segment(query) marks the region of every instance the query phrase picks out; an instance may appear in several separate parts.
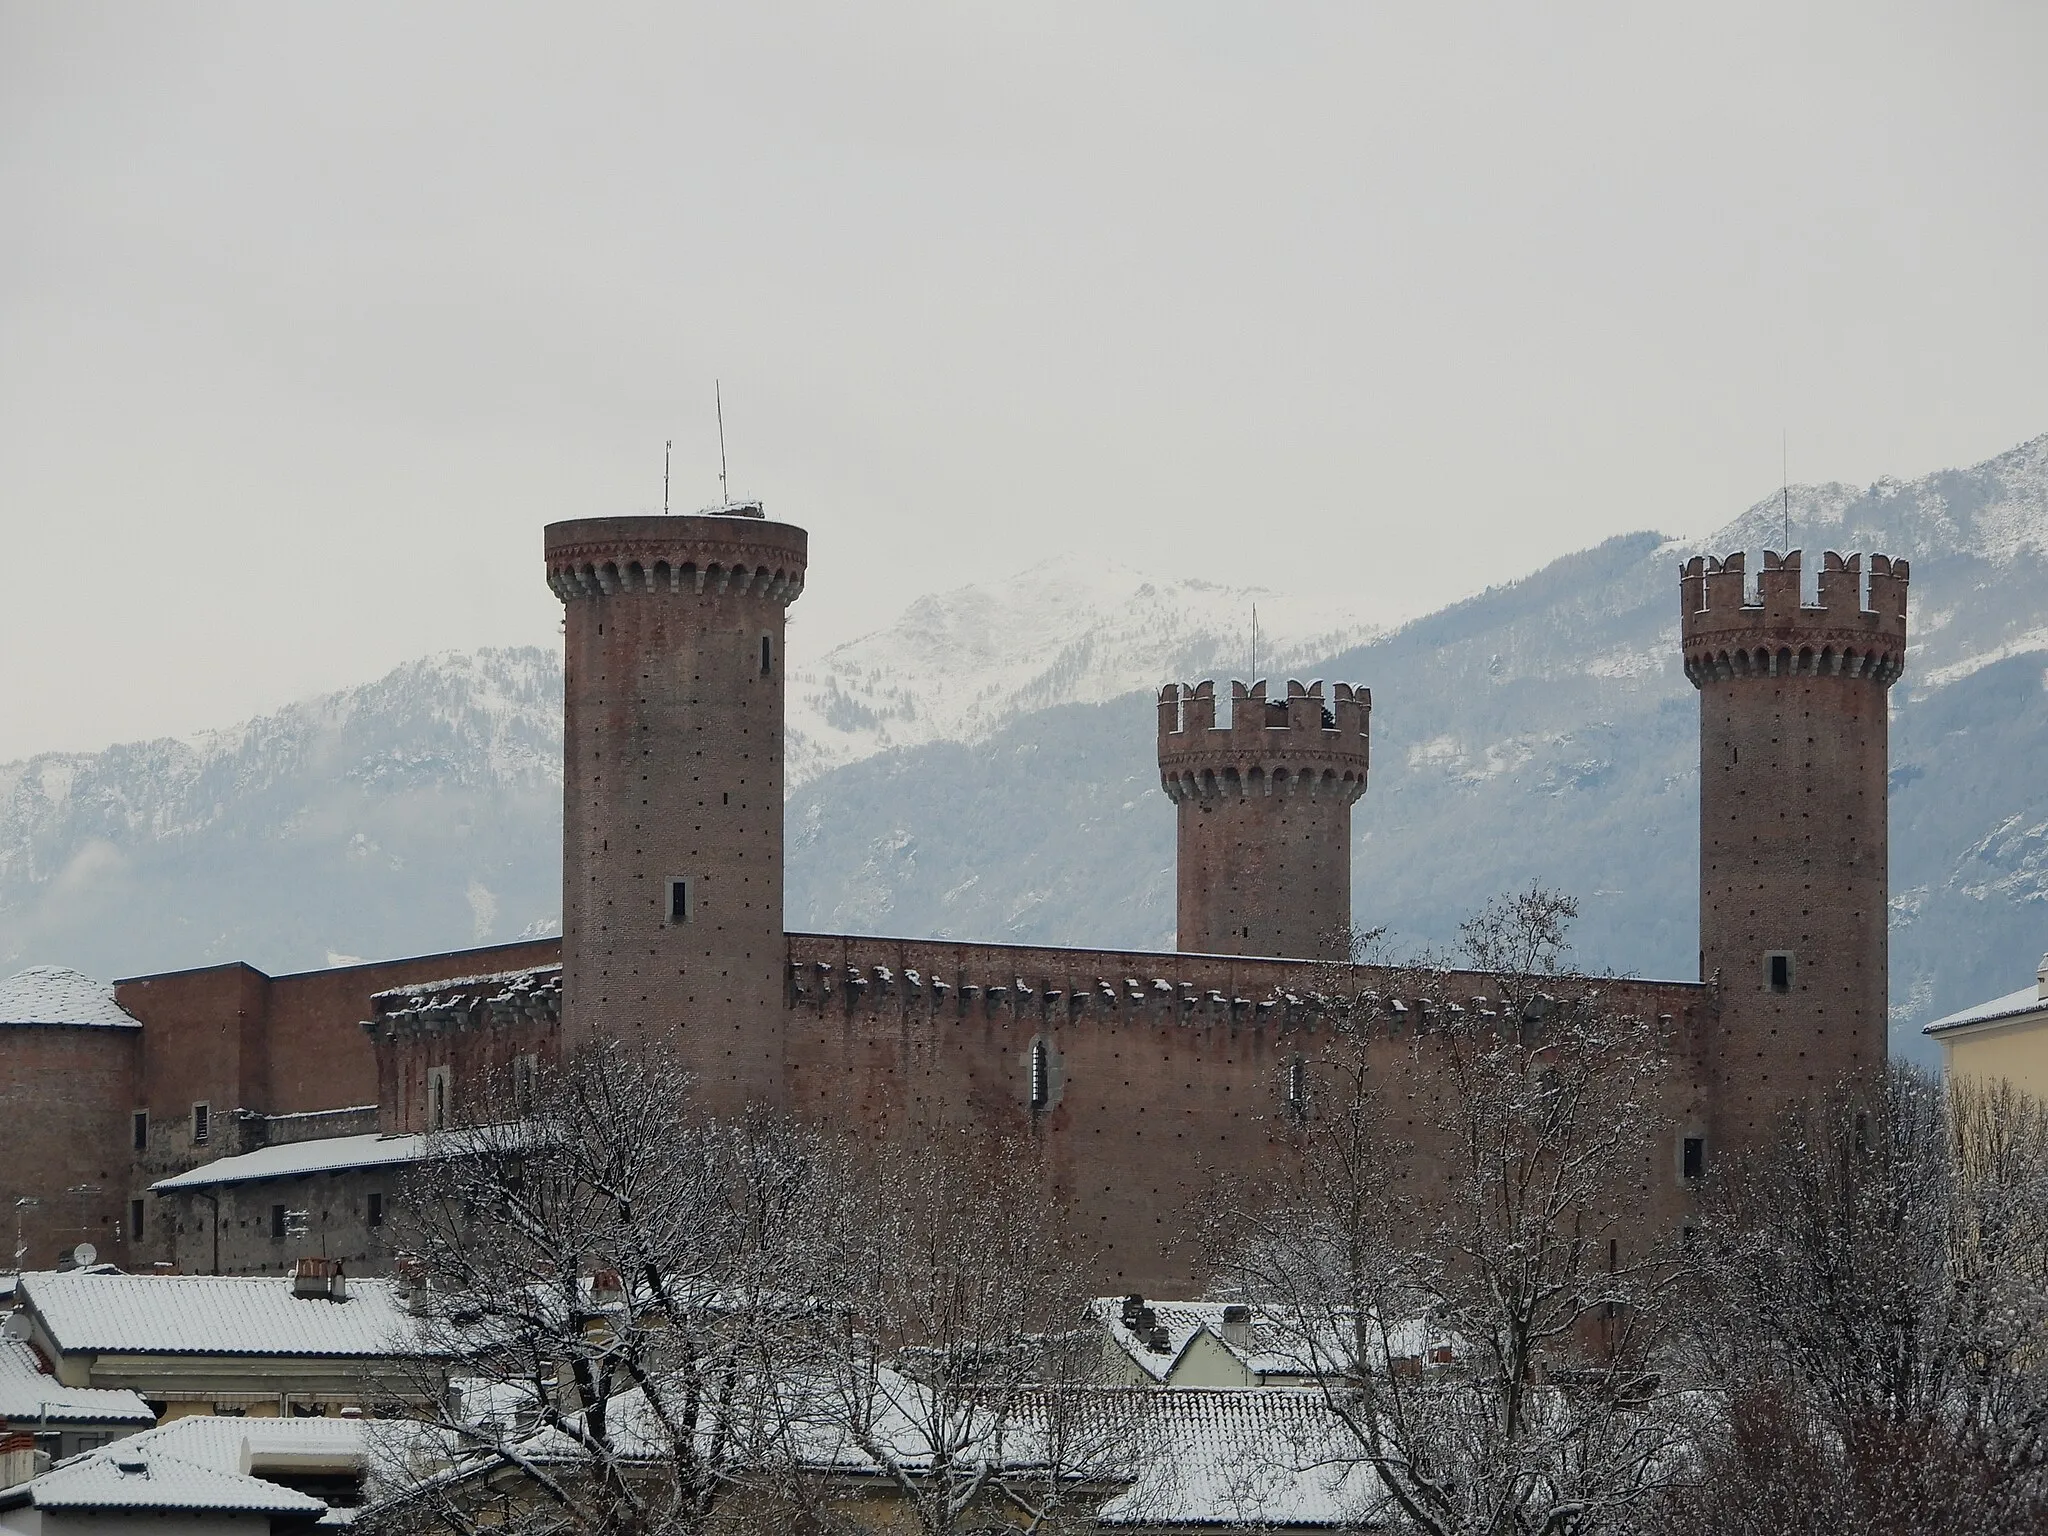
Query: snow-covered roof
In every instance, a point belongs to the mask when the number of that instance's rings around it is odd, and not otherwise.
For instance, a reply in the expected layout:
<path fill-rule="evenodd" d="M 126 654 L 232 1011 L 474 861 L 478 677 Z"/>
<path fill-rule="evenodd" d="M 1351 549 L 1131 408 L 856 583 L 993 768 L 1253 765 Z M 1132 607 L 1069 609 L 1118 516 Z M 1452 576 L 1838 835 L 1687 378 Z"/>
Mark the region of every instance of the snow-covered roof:
<path fill-rule="evenodd" d="M 295 1463 L 361 1464 L 369 1454 L 369 1438 L 378 1422 L 359 1418 L 247 1418 L 197 1414 L 182 1417 L 121 1442 L 122 1446 L 147 1448 L 222 1472 L 238 1472 Z"/>
<path fill-rule="evenodd" d="M 22 1276 L 22 1305 L 36 1315 L 55 1347 L 65 1353 L 188 1354 L 374 1358 L 404 1353 L 412 1321 L 391 1280 L 349 1279 L 346 1301 L 294 1296 L 289 1278 L 96 1274 L 37 1272 Z"/>
<path fill-rule="evenodd" d="M 33 966 L 0 982 L 0 1024 L 46 1025 L 140 1029 L 140 1021 L 116 1003 L 113 986 L 62 966 Z"/>
<path fill-rule="evenodd" d="M 1122 1322 L 1122 1297 L 1096 1298 L 1090 1306 L 1112 1339 L 1138 1367 L 1158 1381 L 1165 1382 L 1191 1345 L 1207 1329 L 1207 1321 L 1194 1306 L 1163 1302 L 1146 1303 L 1165 1335 L 1165 1350 L 1154 1350 L 1148 1340 Z M 1217 1309 L 1220 1327 L 1220 1305 Z"/>
<path fill-rule="evenodd" d="M 323 1501 L 253 1476 L 213 1469 L 138 1443 L 142 1437 L 131 1438 L 66 1460 L 37 1477 L 0 1494 L 0 1508 L 32 1507 L 61 1510 L 107 1509 L 246 1513 L 319 1517 L 328 1509 Z"/>
<path fill-rule="evenodd" d="M 1298 1389 L 1273 1388 L 1245 1390 L 1196 1390 L 1142 1394 L 1148 1431 L 1132 1484 L 1101 1507 L 1101 1525 L 1248 1526 L 1263 1530 L 1362 1525 L 1384 1501 L 1384 1490 L 1375 1473 L 1343 1445 L 1342 1430 L 1317 1393 Z"/>
<path fill-rule="evenodd" d="M 124 1390 L 69 1387 L 43 1370 L 41 1361 L 27 1343 L 0 1338 L 0 1419 L 18 1427 L 41 1420 L 66 1423 L 124 1424 L 154 1425 L 157 1417 L 137 1394 Z"/>
<path fill-rule="evenodd" d="M 1167 1381 L 1197 1337 L 1206 1332 L 1256 1378 L 1303 1378 L 1314 1373 L 1306 1355 L 1335 1358 L 1334 1349 L 1305 1350 L 1301 1329 L 1261 1308 L 1250 1308 L 1247 1342 L 1231 1342 L 1235 1330 L 1226 1330 L 1224 1313 L 1233 1304 L 1217 1301 L 1186 1302 L 1149 1300 L 1144 1304 L 1167 1334 L 1165 1352 L 1151 1349 L 1147 1340 L 1123 1322 L 1121 1297 L 1093 1299 L 1090 1309 L 1115 1343 L 1145 1372 L 1161 1383 Z M 1425 1328 L 1418 1320 L 1397 1324 L 1388 1343 L 1395 1356 L 1422 1356 L 1427 1344 L 1443 1345 L 1449 1341 Z"/>
<path fill-rule="evenodd" d="M 2038 1011 L 2048 1014 L 2048 1000 L 2040 996 L 2039 985 L 2034 984 L 2012 993 L 1956 1012 L 1923 1026 L 1923 1034 L 1932 1035 L 1969 1026 L 2020 1017 Z"/>
<path fill-rule="evenodd" d="M 389 1135 L 369 1133 L 280 1144 L 218 1159 L 151 1185 L 153 1192 L 164 1193 L 314 1173 L 417 1163 L 429 1156 L 427 1137 L 416 1134 Z"/>

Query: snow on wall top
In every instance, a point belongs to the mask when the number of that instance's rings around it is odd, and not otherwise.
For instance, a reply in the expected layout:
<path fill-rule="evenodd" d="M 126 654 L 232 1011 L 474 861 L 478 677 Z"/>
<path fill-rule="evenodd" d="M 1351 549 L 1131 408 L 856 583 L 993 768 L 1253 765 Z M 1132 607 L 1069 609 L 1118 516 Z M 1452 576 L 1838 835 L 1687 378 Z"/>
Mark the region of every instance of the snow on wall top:
<path fill-rule="evenodd" d="M 140 1021 L 116 1003 L 113 986 L 66 967 L 34 965 L 0 982 L 0 1025 L 16 1024 L 127 1028 L 141 1028 Z"/>

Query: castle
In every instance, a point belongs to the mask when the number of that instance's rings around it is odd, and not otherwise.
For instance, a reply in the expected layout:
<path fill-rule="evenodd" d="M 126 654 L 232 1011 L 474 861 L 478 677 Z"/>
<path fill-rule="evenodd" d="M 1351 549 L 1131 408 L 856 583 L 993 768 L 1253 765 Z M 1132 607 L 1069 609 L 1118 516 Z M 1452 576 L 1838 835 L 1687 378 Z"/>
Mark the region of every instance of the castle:
<path fill-rule="evenodd" d="M 240 964 L 128 979 L 107 995 L 68 973 L 28 973 L 0 1002 L 0 1197 L 15 1199 L 29 1267 L 48 1265 L 82 1237 L 125 1266 L 239 1273 L 276 1271 L 312 1243 L 369 1270 L 387 1262 L 384 1219 L 428 1133 L 587 1040 L 674 1034 L 707 1111 L 766 1105 L 861 1136 L 922 1124 L 969 1122 L 1035 1136 L 1053 1184 L 1099 1247 L 1102 1290 L 1187 1293 L 1202 1277 L 1179 1223 L 1206 1170 L 1276 1155 L 1292 1072 L 1320 1014 L 1314 988 L 1351 922 L 1351 808 L 1367 788 L 1372 695 L 1361 686 L 1230 684 L 1227 721 L 1214 683 L 1163 688 L 1157 722 L 1161 784 L 1178 820 L 1177 952 L 1147 953 L 799 933 L 784 929 L 784 618 L 805 585 L 807 534 L 747 503 L 700 516 L 587 518 L 545 530 L 546 578 L 565 608 L 563 938 L 273 978 Z M 1757 1141 L 1784 1105 L 1885 1058 L 1887 691 L 1904 665 L 1908 566 L 1828 553 L 1808 601 L 1798 554 L 1769 554 L 1753 574 L 1741 556 L 1690 560 L 1680 573 L 1680 644 L 1701 717 L 1699 979 L 1613 983 L 1611 1001 L 1658 1024 L 1666 1145 L 1643 1148 L 1641 1230 L 1682 1223 L 1710 1154 Z M 1428 1070 L 1416 1041 L 1375 1040 L 1392 1080 Z"/>

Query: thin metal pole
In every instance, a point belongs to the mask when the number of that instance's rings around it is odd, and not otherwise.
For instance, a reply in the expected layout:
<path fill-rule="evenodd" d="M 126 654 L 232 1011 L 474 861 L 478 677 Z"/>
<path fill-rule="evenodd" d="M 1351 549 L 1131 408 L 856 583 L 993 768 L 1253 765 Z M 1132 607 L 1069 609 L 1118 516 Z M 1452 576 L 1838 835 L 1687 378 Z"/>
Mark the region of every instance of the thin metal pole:
<path fill-rule="evenodd" d="M 730 506 L 729 489 L 727 479 L 726 451 L 722 417 L 722 385 L 715 379 L 715 401 L 720 444 L 721 462 L 720 482 L 721 486 L 721 503 Z"/>
<path fill-rule="evenodd" d="M 1781 429 L 1781 481 L 1783 500 L 1784 538 L 1784 551 L 1789 554 L 1791 547 L 1789 501 L 1789 462 L 1788 433 Z"/>
<path fill-rule="evenodd" d="M 672 446 L 672 440 L 666 440 L 664 448 L 663 510 L 664 516 L 670 512 L 670 466 Z"/>

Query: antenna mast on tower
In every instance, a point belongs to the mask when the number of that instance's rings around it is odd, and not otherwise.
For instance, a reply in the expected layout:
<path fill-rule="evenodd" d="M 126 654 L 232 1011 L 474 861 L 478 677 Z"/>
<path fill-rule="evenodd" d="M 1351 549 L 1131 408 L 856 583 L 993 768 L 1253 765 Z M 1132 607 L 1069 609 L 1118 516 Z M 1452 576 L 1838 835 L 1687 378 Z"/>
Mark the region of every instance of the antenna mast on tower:
<path fill-rule="evenodd" d="M 670 510 L 670 467 L 672 447 L 672 440 L 665 440 L 664 451 L 663 506 L 663 514 L 667 515 Z"/>
<path fill-rule="evenodd" d="M 1789 464 L 1788 433 L 1781 428 L 1781 484 L 1783 500 L 1784 550 L 1789 554 L 1791 547 L 1789 501 Z"/>
<path fill-rule="evenodd" d="M 1250 672 L 1247 680 L 1248 684 L 1258 682 L 1260 666 L 1258 621 L 1256 604 L 1253 604 L 1251 622 L 1251 645 Z"/>
<path fill-rule="evenodd" d="M 722 417 L 722 385 L 716 378 L 714 382 L 716 411 L 720 445 L 721 464 L 720 477 L 722 505 L 730 505 L 730 500 L 727 479 L 726 451 Z"/>

